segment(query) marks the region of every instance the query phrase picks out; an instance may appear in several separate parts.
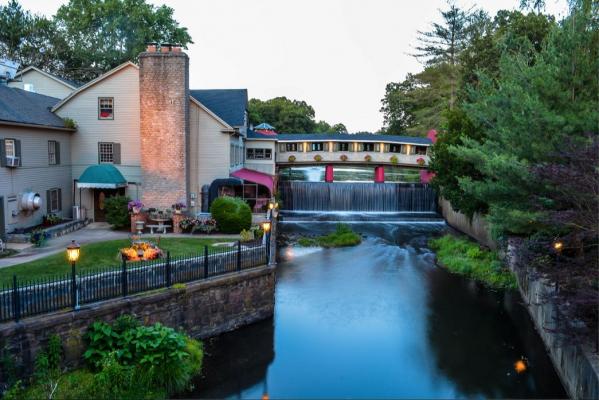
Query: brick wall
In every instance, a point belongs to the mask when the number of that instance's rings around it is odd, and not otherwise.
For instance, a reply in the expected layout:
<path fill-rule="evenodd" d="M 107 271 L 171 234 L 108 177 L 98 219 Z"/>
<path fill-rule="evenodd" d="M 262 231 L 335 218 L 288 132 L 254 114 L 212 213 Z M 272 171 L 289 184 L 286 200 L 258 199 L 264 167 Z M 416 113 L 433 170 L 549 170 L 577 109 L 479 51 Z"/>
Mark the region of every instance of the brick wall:
<path fill-rule="evenodd" d="M 71 311 L 60 312 L 27 318 L 17 323 L 13 322 L 0 324 L 0 345 L 16 359 L 18 365 L 24 366 L 24 374 L 30 373 L 38 350 L 43 349 L 51 335 L 56 334 L 62 338 L 65 361 L 70 367 L 82 365 L 82 353 L 85 347 L 84 335 L 89 325 L 98 320 L 109 322 L 124 314 L 133 314 L 146 324 L 161 323 L 174 328 L 181 329 L 196 338 L 205 338 L 236 329 L 241 326 L 272 317 L 274 310 L 275 268 L 266 266 L 259 268 L 188 284 L 184 289 L 162 289 L 149 294 L 140 294 L 86 306 L 75 312 Z"/>
<path fill-rule="evenodd" d="M 188 160 L 189 134 L 189 59 L 185 53 L 178 51 L 165 52 L 144 52 L 139 55 L 140 104 L 141 167 L 142 171 L 142 200 L 145 206 L 164 209 L 179 201 L 184 201 L 189 205 L 189 164 Z"/>

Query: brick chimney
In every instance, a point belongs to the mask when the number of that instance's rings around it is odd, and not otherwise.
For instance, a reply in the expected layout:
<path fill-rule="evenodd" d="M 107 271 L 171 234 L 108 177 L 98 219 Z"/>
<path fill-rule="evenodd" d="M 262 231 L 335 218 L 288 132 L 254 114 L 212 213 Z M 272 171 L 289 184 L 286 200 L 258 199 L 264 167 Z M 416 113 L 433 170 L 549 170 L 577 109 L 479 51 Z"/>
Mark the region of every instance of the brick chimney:
<path fill-rule="evenodd" d="M 142 201 L 146 207 L 164 209 L 179 201 L 184 201 L 189 205 L 189 189 L 190 185 L 189 160 L 189 57 L 177 46 L 166 44 L 160 45 L 152 43 L 147 46 L 147 51 L 139 55 L 141 154 L 142 184 Z"/>

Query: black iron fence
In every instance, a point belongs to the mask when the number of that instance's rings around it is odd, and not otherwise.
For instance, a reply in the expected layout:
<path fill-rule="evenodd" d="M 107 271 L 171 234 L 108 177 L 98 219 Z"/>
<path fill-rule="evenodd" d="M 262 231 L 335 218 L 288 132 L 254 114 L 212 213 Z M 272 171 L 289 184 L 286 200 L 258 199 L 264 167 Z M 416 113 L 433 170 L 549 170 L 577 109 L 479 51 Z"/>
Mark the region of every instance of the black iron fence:
<path fill-rule="evenodd" d="M 57 275 L 53 277 L 30 280 L 21 280 L 15 275 L 11 284 L 3 284 L 0 293 L 0 321 L 16 320 L 28 316 L 66 309 L 77 309 L 82 305 L 170 286 L 174 284 L 201 280 L 260 266 L 268 263 L 268 246 L 259 241 L 243 243 L 239 242 L 230 249 L 212 248 L 205 245 L 201 253 L 172 257 L 167 251 L 166 258 L 149 261 L 129 263 L 123 261 L 121 265 L 107 268 L 90 269 L 72 274 Z"/>

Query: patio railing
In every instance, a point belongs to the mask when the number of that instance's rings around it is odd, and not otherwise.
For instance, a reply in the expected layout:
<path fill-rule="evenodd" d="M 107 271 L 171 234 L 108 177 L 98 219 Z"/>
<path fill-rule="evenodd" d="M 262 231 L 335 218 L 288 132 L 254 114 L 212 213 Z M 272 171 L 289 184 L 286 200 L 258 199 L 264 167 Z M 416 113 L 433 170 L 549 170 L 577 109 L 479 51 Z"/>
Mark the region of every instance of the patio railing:
<path fill-rule="evenodd" d="M 24 317 L 68 309 L 76 310 L 82 305 L 142 292 L 171 286 L 175 284 L 202 280 L 221 275 L 237 272 L 268 264 L 268 246 L 259 241 L 245 243 L 237 242 L 234 248 L 224 250 L 205 246 L 202 253 L 173 257 L 167 251 L 166 258 L 132 263 L 123 261 L 121 265 L 105 268 L 89 269 L 73 274 L 64 274 L 51 277 L 31 280 L 20 280 L 14 274 L 12 284 L 3 284 L 0 293 L 0 321 L 19 320 Z"/>

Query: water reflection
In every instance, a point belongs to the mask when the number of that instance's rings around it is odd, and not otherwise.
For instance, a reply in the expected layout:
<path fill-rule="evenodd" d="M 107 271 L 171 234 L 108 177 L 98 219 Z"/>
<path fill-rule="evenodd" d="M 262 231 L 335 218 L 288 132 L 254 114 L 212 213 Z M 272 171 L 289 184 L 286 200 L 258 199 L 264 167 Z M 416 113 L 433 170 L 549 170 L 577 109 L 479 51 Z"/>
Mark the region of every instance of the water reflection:
<path fill-rule="evenodd" d="M 261 398 L 265 391 L 273 398 L 360 398 L 565 397 L 563 389 L 516 293 L 497 293 L 448 273 L 433 264 L 434 256 L 426 247 L 427 239 L 447 229 L 443 223 L 410 224 L 364 221 L 354 226 L 367 236 L 362 245 L 351 248 L 325 250 L 292 248 L 283 251 L 284 258 L 278 268 L 273 342 L 273 323 L 266 321 L 217 338 L 207 345 L 206 376 L 197 382 L 197 390 L 189 395 L 195 397 Z M 307 232 L 321 233 L 334 228 L 334 224 L 309 224 L 297 222 L 281 226 L 285 233 Z M 529 369 L 520 375 L 514 372 L 514 362 L 522 357 L 529 360 Z"/>

